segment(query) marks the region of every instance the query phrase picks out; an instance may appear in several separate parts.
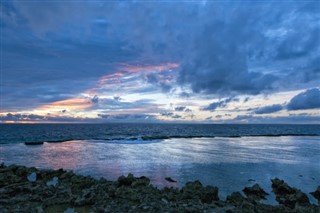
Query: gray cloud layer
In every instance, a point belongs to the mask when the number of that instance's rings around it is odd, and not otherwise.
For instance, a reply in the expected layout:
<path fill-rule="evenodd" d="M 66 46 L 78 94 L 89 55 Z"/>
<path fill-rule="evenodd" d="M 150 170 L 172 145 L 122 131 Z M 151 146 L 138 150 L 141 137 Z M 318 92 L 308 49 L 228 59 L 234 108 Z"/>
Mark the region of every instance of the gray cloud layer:
<path fill-rule="evenodd" d="M 20 110 L 26 106 L 35 107 L 42 104 L 65 99 L 96 86 L 99 77 L 116 72 L 121 64 L 126 63 L 138 65 L 142 63 L 156 64 L 171 62 L 181 65 L 177 73 L 164 72 L 162 76 L 151 74 L 142 76 L 150 85 L 148 92 L 159 86 L 166 93 L 179 86 L 183 89 L 181 95 L 185 98 L 196 95 L 207 94 L 221 98 L 244 94 L 271 93 L 275 91 L 312 88 L 318 86 L 320 78 L 320 4 L 316 1 L 255 2 L 213 1 L 200 2 L 194 1 L 174 2 L 134 1 L 20 1 L 1 1 L 1 22 L 2 58 L 1 71 L 3 78 L 1 84 L 3 109 Z M 319 108 L 319 90 L 313 89 L 292 99 L 286 108 L 290 110 Z M 113 100 L 101 100 L 97 98 L 92 100 L 96 107 L 105 103 L 115 108 L 125 108 L 124 102 Z M 228 103 L 227 99 L 211 104 L 203 109 L 212 111 L 219 107 L 225 107 Z M 270 106 L 256 110 L 257 114 L 279 111 L 281 106 Z"/>
<path fill-rule="evenodd" d="M 259 108 L 255 110 L 254 111 L 255 114 L 267 114 L 277 112 L 283 109 L 283 106 L 279 104 L 275 104 L 273 105 L 267 106 Z"/>
<path fill-rule="evenodd" d="M 306 91 L 299 94 L 292 98 L 288 104 L 287 107 L 288 110 L 296 110 L 311 109 L 315 109 L 320 108 L 320 89 L 316 88 L 311 89 L 307 90 Z"/>
<path fill-rule="evenodd" d="M 215 109 L 220 108 L 218 107 L 222 108 L 226 107 L 228 104 L 229 103 L 233 101 L 239 101 L 239 99 L 235 98 L 228 98 L 220 101 L 214 102 L 210 104 L 206 107 L 205 107 L 200 110 L 209 111 L 215 111 Z"/>

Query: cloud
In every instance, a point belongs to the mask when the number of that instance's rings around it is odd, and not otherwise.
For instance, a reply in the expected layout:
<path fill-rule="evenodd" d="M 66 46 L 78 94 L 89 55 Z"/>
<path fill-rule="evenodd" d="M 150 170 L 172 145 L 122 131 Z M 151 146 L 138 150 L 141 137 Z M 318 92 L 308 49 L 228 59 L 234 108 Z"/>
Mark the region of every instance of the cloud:
<path fill-rule="evenodd" d="M 316 88 L 312 88 L 314 89 L 309 89 L 293 97 L 287 105 L 287 109 L 290 110 L 298 110 L 311 109 L 315 109 L 320 108 L 320 89 Z"/>
<path fill-rule="evenodd" d="M 243 101 L 245 103 L 249 101 L 250 99 L 250 97 L 246 97 Z"/>
<path fill-rule="evenodd" d="M 112 98 L 116 101 L 121 101 L 122 100 L 120 96 L 115 96 Z"/>
<path fill-rule="evenodd" d="M 133 110 L 142 111 L 157 112 L 159 109 L 159 105 L 153 103 L 153 100 L 149 99 L 142 99 L 130 102 L 131 101 L 125 101 L 124 99 L 120 98 L 121 99 L 116 98 L 112 97 L 114 98 L 100 98 L 99 100 L 99 104 L 98 109 L 101 109 L 111 111 L 124 111 L 124 110 L 128 111 Z"/>
<path fill-rule="evenodd" d="M 282 110 L 283 108 L 283 106 L 279 104 L 276 104 L 272 105 L 259 108 L 255 110 L 254 111 L 255 114 L 267 114 L 277 112 Z"/>
<path fill-rule="evenodd" d="M 166 117 L 176 119 L 182 118 L 182 116 L 177 114 L 175 114 L 171 112 L 164 112 L 160 113 L 160 115 Z"/>
<path fill-rule="evenodd" d="M 154 122 L 158 121 L 155 115 L 147 114 L 119 114 L 115 115 L 109 114 L 98 114 L 99 118 L 94 118 L 66 116 L 57 116 L 49 115 L 45 116 L 33 114 L 19 114 L 21 113 L 14 114 L 12 113 L 8 113 L 4 115 L 0 115 L 0 121 L 4 121 L 23 122 L 38 122 L 42 123 L 47 122 L 62 122 L 81 123 L 85 122 L 86 123 L 95 123 L 100 122 L 98 123 L 109 121 L 135 122 L 136 121 L 142 122 L 143 121 L 150 121 Z"/>
<path fill-rule="evenodd" d="M 147 114 L 115 114 L 117 115 L 109 114 L 98 114 L 98 116 L 105 120 L 114 121 L 124 121 L 128 122 L 137 121 L 155 121 L 157 120 L 155 115 Z"/>
<path fill-rule="evenodd" d="M 13 0 L 1 2 L 2 65 L 1 70 L 3 78 L 1 83 L 2 107 L 5 111 L 25 111 L 47 106 L 48 110 L 59 108 L 70 110 L 64 107 L 65 101 L 87 94 L 91 97 L 97 95 L 91 104 L 86 103 L 89 99 L 79 103 L 74 101 L 73 106 L 80 110 L 121 111 L 144 108 L 149 112 L 153 106 L 154 114 L 162 112 L 158 105 L 138 101 L 134 102 L 125 101 L 126 94 L 142 95 L 162 92 L 169 96 L 176 92 L 179 97 L 195 101 L 209 98 L 246 97 L 239 95 L 269 93 L 318 87 L 320 76 L 319 6 L 317 1 L 291 2 L 270 2 L 262 1 L 252 6 L 252 2 L 208 1 L 204 4 L 196 1 L 188 1 L 184 2 L 112 1 L 101 2 L 97 1 L 65 2 L 60 1 L 36 2 Z M 291 100 L 287 107 L 288 110 L 318 108 L 317 101 L 299 101 L 300 97 Z M 201 109 L 212 111 L 220 107 L 226 107 L 229 102 L 223 99 Z M 101 98 L 105 95 L 121 94 L 122 100 Z M 250 96 L 250 100 L 254 100 L 255 96 Z"/>
<path fill-rule="evenodd" d="M 200 110 L 207 111 L 215 111 L 215 109 L 220 108 L 226 107 L 228 104 L 229 103 L 233 101 L 239 101 L 237 100 L 239 99 L 235 98 L 231 97 L 233 98 L 229 98 L 216 102 L 214 102 L 210 104 L 206 107 L 204 107 Z"/>
<path fill-rule="evenodd" d="M 181 106 L 179 107 L 175 107 L 175 111 L 181 111 L 179 112 L 184 111 L 186 110 L 186 107 L 185 106 Z"/>
<path fill-rule="evenodd" d="M 239 115 L 232 119 L 220 120 L 219 121 L 219 122 L 224 123 L 242 123 L 269 124 L 304 124 L 308 123 L 313 124 L 320 124 L 320 116 L 316 116 L 309 114 L 291 114 L 293 115 L 285 116 L 277 116 L 273 117 L 267 116 L 245 115 Z"/>
<path fill-rule="evenodd" d="M 97 120 L 96 119 L 86 118 L 75 117 L 65 116 L 53 116 L 49 114 L 46 116 L 34 114 L 24 114 L 18 113 L 14 114 L 12 113 L 8 113 L 4 115 L 0 115 L 0 121 L 4 121 L 4 122 L 8 121 L 19 122 L 41 122 L 39 123 L 48 122 L 97 122 Z"/>
<path fill-rule="evenodd" d="M 183 98 L 187 98 L 185 99 L 190 98 L 191 94 L 190 96 L 190 93 L 185 92 L 181 92 L 179 95 L 179 97 Z"/>
<path fill-rule="evenodd" d="M 196 32 L 192 34 L 195 42 L 190 44 L 193 48 L 191 53 L 187 55 L 181 70 L 179 81 L 182 85 L 189 84 L 193 91 L 199 93 L 203 92 L 213 94 L 256 94 L 270 91 L 281 88 L 280 82 L 285 82 L 290 75 L 286 75 L 288 72 L 296 74 L 301 72 L 301 66 L 293 61 L 297 59 L 303 60 L 305 64 L 311 65 L 312 61 L 313 55 L 319 55 L 319 26 L 316 25 L 317 19 L 314 12 L 310 12 L 312 3 L 300 4 L 256 4 L 254 8 L 242 3 L 241 6 L 237 4 L 230 5 L 226 4 L 222 6 L 220 4 L 215 7 L 209 7 L 200 14 L 216 14 L 204 22 L 200 22 Z M 274 72 L 266 72 L 258 67 L 264 66 L 268 66 L 268 62 L 274 64 L 270 68 Z M 294 30 L 303 24 L 307 25 L 304 32 Z M 280 67 L 279 64 L 290 63 L 290 70 L 284 67 Z M 310 69 L 304 69 L 303 72 L 308 73 Z M 262 17 L 265 24 L 261 24 L 261 17 Z M 296 83 L 300 79 L 294 79 Z M 312 65 L 313 70 L 316 64 Z M 308 9 L 304 6 L 309 5 Z M 315 4 L 313 6 L 319 9 Z"/>
<path fill-rule="evenodd" d="M 100 103 L 99 102 L 99 98 L 96 94 L 91 100 L 91 103 L 96 104 Z"/>

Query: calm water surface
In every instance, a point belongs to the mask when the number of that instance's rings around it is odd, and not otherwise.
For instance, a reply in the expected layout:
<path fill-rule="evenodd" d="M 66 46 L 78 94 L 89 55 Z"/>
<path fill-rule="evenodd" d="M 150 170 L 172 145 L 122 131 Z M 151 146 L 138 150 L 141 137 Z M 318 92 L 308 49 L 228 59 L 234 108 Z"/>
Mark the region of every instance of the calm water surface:
<path fill-rule="evenodd" d="M 151 140 L 76 140 L 60 143 L 45 143 L 41 145 L 28 146 L 23 143 L 8 143 L 0 145 L 0 162 L 7 164 L 18 164 L 43 168 L 60 168 L 69 169 L 81 174 L 97 177 L 104 177 L 110 180 L 115 180 L 121 175 L 126 175 L 130 172 L 137 176 L 144 175 L 150 177 L 153 184 L 159 187 L 168 186 L 180 187 L 188 181 L 199 180 L 205 185 L 209 184 L 219 187 L 221 199 L 235 191 L 240 191 L 246 186 L 250 186 L 258 182 L 267 192 L 271 192 L 271 184 L 270 179 L 277 177 L 283 179 L 291 185 L 296 187 L 307 193 L 315 190 L 320 183 L 320 136 L 298 136 L 262 137 L 244 137 L 234 138 L 226 137 L 204 138 L 178 138 Z M 170 177 L 178 181 L 174 185 L 165 181 L 165 177 Z M 274 198 L 271 194 L 266 202 L 274 204 Z M 309 196 L 314 203 L 313 197 Z"/>

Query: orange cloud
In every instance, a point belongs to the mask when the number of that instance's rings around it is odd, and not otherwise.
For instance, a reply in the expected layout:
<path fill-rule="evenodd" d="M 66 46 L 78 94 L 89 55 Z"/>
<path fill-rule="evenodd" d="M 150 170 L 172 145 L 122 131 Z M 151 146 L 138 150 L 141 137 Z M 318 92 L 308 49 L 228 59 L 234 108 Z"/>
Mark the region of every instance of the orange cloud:
<path fill-rule="evenodd" d="M 70 110 L 83 109 L 91 107 L 93 105 L 89 100 L 80 98 L 70 98 L 72 99 L 68 99 L 51 103 L 46 105 L 44 105 L 38 108 L 38 110 L 49 110 L 53 111 L 58 110 Z"/>
<path fill-rule="evenodd" d="M 124 80 L 129 80 L 127 79 L 133 76 L 131 75 L 138 73 L 157 72 L 168 71 L 166 70 L 174 69 L 179 67 L 179 64 L 175 63 L 163 63 L 165 64 L 153 65 L 135 65 L 123 64 L 121 65 L 123 66 L 118 69 L 121 70 L 115 73 L 102 76 L 98 81 L 99 86 L 114 86 L 115 84 L 119 84 L 124 83 Z M 92 91 L 95 91 L 99 88 L 95 88 L 95 90 L 91 90 L 88 94 L 92 94 Z M 166 81 L 170 81 L 171 83 L 170 79 L 166 79 Z M 125 87 L 127 86 L 126 84 Z"/>
<path fill-rule="evenodd" d="M 160 72 L 166 70 L 177 68 L 179 67 L 179 64 L 175 63 L 167 63 L 163 64 L 157 65 L 137 66 L 131 66 L 129 65 L 125 67 L 121 68 L 121 70 L 131 73 L 144 72 Z"/>

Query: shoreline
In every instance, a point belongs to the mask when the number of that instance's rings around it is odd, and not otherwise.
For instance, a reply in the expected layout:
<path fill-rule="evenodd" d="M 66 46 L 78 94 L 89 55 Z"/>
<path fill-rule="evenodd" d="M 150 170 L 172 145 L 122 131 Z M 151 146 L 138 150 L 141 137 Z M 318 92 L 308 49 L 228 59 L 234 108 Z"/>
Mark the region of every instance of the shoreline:
<path fill-rule="evenodd" d="M 311 204 L 306 194 L 295 188 L 289 186 L 282 180 L 276 178 L 271 180 L 273 192 L 279 205 L 271 205 L 259 203 L 268 194 L 257 184 L 243 189 L 244 195 L 239 192 L 234 192 L 227 196 L 225 200 L 219 199 L 219 188 L 212 186 L 203 186 L 199 181 L 189 182 L 180 188 L 167 188 L 160 189 L 150 184 L 150 179 L 144 176 L 140 177 L 136 177 L 129 173 L 127 177 L 121 176 L 115 181 L 109 181 L 104 178 L 98 180 L 88 176 L 84 176 L 76 174 L 72 171 L 66 171 L 62 169 L 56 170 L 51 170 L 37 169 L 33 167 L 29 167 L 13 165 L 7 166 L 2 163 L 0 166 L 0 205 L 3 212 L 99 212 L 313 212 L 318 213 L 320 210 L 319 204 L 320 200 L 320 185 L 312 194 L 318 201 L 318 205 Z M 171 181 L 169 177 L 167 181 Z"/>

